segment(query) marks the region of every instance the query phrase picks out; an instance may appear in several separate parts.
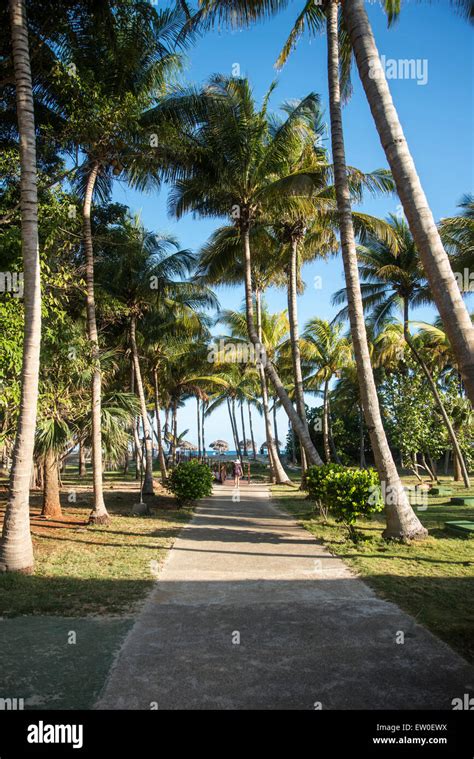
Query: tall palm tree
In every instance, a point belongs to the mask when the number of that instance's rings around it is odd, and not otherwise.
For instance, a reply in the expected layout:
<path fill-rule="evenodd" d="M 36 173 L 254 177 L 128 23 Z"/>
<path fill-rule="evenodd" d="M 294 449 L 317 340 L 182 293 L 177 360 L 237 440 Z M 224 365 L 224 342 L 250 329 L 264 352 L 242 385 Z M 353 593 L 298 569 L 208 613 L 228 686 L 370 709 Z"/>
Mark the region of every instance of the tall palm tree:
<path fill-rule="evenodd" d="M 139 352 L 137 331 L 144 314 L 155 311 L 155 318 L 162 318 L 174 308 L 178 311 L 198 305 L 214 305 L 215 301 L 211 293 L 205 288 L 178 279 L 188 275 L 196 261 L 189 250 L 179 250 L 175 239 L 148 232 L 142 225 L 139 218 L 124 220 L 121 226 L 114 229 L 97 271 L 100 284 L 125 307 L 129 330 L 131 354 L 134 366 L 135 380 L 141 408 L 142 427 L 144 435 L 146 468 L 143 493 L 153 495 L 153 444 L 147 406 Z"/>
<path fill-rule="evenodd" d="M 329 386 L 332 379 L 340 374 L 341 370 L 351 365 L 352 357 L 352 347 L 349 339 L 341 335 L 342 325 L 332 325 L 327 321 L 315 317 L 306 323 L 301 342 L 301 351 L 304 363 L 308 370 L 305 376 L 305 382 L 308 390 L 316 390 L 323 386 L 323 408 L 322 427 L 324 450 L 326 462 L 331 462 L 331 429 L 329 403 Z"/>
<path fill-rule="evenodd" d="M 240 284 L 244 277 L 243 247 L 239 229 L 234 225 L 217 228 L 202 249 L 200 255 L 200 274 L 205 282 L 212 284 L 231 285 Z M 261 224 L 252 226 L 251 232 L 252 248 L 254 252 L 252 264 L 252 280 L 255 303 L 257 332 L 262 343 L 262 329 L 261 318 L 262 296 L 266 288 L 272 284 L 281 285 L 284 280 L 282 276 L 280 262 L 276 252 L 278 241 L 268 228 Z M 257 371 L 260 382 L 263 402 L 262 409 L 264 416 L 268 455 L 273 476 L 278 483 L 289 482 L 281 461 L 278 450 L 273 441 L 269 416 L 268 391 L 268 382 L 262 365 L 258 364 Z M 237 337 L 248 340 L 248 331 L 244 323 L 244 332 Z"/>
<path fill-rule="evenodd" d="M 97 325 L 94 284 L 94 252 L 91 210 L 93 197 L 108 198 L 114 177 L 120 177 L 140 189 L 159 185 L 157 153 L 150 140 L 150 130 L 143 125 L 143 114 L 158 102 L 167 90 L 169 79 L 180 67 L 180 57 L 173 49 L 180 31 L 177 21 L 183 12 L 165 10 L 159 13 L 147 4 L 133 2 L 121 6 L 120 11 L 103 21 L 90 14 L 82 14 L 75 24 L 69 26 L 61 49 L 65 51 L 54 83 L 56 98 L 56 117 L 62 120 L 61 140 L 65 146 L 73 145 L 86 157 L 76 176 L 76 186 L 83 199 L 83 232 L 87 293 L 87 328 L 94 371 L 91 388 L 93 424 L 92 449 L 94 505 L 90 520 L 100 523 L 109 521 L 103 496 L 102 477 L 101 406 L 101 374 L 99 337 Z M 73 77 L 66 66 L 71 62 L 75 65 Z"/>
<path fill-rule="evenodd" d="M 381 64 L 370 22 L 366 12 L 364 0 L 306 0 L 279 58 L 279 65 L 285 61 L 306 27 L 314 35 L 326 25 L 329 46 L 331 24 L 336 32 L 340 14 L 341 52 L 338 56 L 343 74 L 344 96 L 350 93 L 349 75 L 353 50 L 363 87 L 414 238 L 416 242 L 434 298 L 453 346 L 470 399 L 474 404 L 474 329 L 461 296 L 408 147 Z M 287 0 L 201 0 L 202 9 L 194 18 L 194 24 L 205 24 L 216 20 L 236 24 L 248 24 L 260 18 L 277 13 L 289 5 Z M 452 5 L 472 21 L 474 18 L 472 0 L 452 0 Z M 391 24 L 400 12 L 400 0 L 383 0 Z"/>
<path fill-rule="evenodd" d="M 289 197 L 292 182 L 282 182 L 305 144 L 302 134 L 307 123 L 311 121 L 318 99 L 313 95 L 309 96 L 296 107 L 288 108 L 287 118 L 278 124 L 268 117 L 268 99 L 274 87 L 266 94 L 261 111 L 256 110 L 248 80 L 215 76 L 202 93 L 203 116 L 199 125 L 190 135 L 183 134 L 181 156 L 177 155 L 174 168 L 174 190 L 171 196 L 171 206 L 178 217 L 190 210 L 205 216 L 229 216 L 239 229 L 244 251 L 244 278 L 248 335 L 258 355 L 262 349 L 255 323 L 252 272 L 251 229 L 258 220 L 265 202 L 276 204 L 280 199 Z M 274 365 L 263 357 L 264 372 L 273 385 L 285 410 L 302 441 L 309 459 L 313 463 L 320 463 L 320 458 L 288 396 Z M 298 174 L 291 176 L 297 182 Z"/>
<path fill-rule="evenodd" d="M 474 405 L 474 328 L 457 284 L 414 163 L 383 70 L 372 30 L 363 0 L 353 0 L 342 3 L 343 18 L 352 44 L 359 73 L 378 133 L 395 181 L 398 192 L 429 283 L 436 303 L 455 353 L 471 401 Z M 390 14 L 390 21 L 395 17 L 401 3 L 386 0 L 385 5 Z M 454 4 L 466 10 L 472 9 L 472 4 L 465 0 Z"/>
<path fill-rule="evenodd" d="M 9 0 L 13 62 L 15 77 L 18 128 L 20 137 L 21 191 L 21 225 L 24 278 L 24 332 L 20 411 L 13 455 L 9 494 L 0 546 L 0 569 L 10 571 L 32 572 L 34 562 L 29 520 L 29 489 L 33 457 L 38 393 L 41 329 L 41 304 L 40 271 L 38 240 L 38 207 L 36 177 L 36 144 L 32 82 L 28 40 L 28 30 L 25 5 L 25 0 Z"/>
<path fill-rule="evenodd" d="M 398 473 L 383 426 L 367 341 L 360 288 L 351 201 L 351 194 L 346 160 L 342 122 L 342 101 L 347 92 L 348 64 L 347 46 L 341 45 L 339 36 L 340 22 L 338 0 L 324 0 L 321 4 L 308 0 L 298 20 L 280 59 L 281 62 L 288 55 L 306 24 L 315 32 L 325 28 L 328 42 L 328 83 L 330 107 L 331 138 L 342 253 L 346 283 L 348 290 L 351 332 L 365 418 L 370 436 L 376 465 L 380 479 L 390 497 L 385 499 L 387 526 L 384 535 L 388 538 L 424 538 L 428 533 L 412 509 Z M 276 0 L 258 0 L 249 4 L 239 0 L 221 2 L 217 0 L 207 0 L 204 6 L 206 10 L 234 23 L 241 21 L 245 23 L 278 10 L 285 4 Z M 342 81 L 345 90 L 341 88 L 340 71 L 346 74 Z M 344 43 L 344 29 L 340 35 Z M 352 6 L 345 2 L 344 8 Z"/>
<path fill-rule="evenodd" d="M 358 247 L 360 277 L 366 283 L 362 285 L 364 309 L 373 313 L 374 327 L 391 317 L 395 309 L 401 309 L 403 317 L 403 336 L 412 354 L 424 373 L 447 430 L 462 470 L 465 487 L 470 486 L 467 468 L 452 424 L 430 369 L 423 356 L 423 352 L 418 349 L 410 333 L 409 325 L 410 317 L 410 307 L 424 304 L 431 301 L 431 292 L 426 283 L 415 242 L 405 221 L 392 215 L 389 220 L 394 232 L 393 239 L 381 240 L 372 234 L 364 246 Z M 345 301 L 347 297 L 346 290 L 341 290 L 333 296 L 333 304 Z M 346 316 L 346 308 L 339 315 Z"/>

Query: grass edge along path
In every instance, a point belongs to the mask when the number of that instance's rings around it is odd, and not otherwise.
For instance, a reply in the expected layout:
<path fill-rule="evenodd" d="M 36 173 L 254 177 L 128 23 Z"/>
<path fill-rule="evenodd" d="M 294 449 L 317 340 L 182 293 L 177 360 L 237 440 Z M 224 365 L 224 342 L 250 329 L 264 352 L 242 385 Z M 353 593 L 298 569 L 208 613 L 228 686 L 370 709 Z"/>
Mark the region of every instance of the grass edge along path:
<path fill-rule="evenodd" d="M 271 489 L 274 504 L 291 515 L 333 553 L 341 558 L 382 598 L 395 603 L 449 645 L 470 662 L 474 661 L 474 540 L 453 535 L 444 529 L 444 521 L 456 519 L 474 519 L 474 508 L 456 506 L 446 502 L 446 496 L 430 497 L 428 508 L 417 512 L 422 522 L 429 530 L 429 537 L 424 541 L 410 544 L 388 543 L 381 538 L 383 517 L 358 521 L 357 526 L 364 538 L 357 546 L 349 540 L 347 529 L 330 517 L 327 523 L 314 511 L 314 505 L 303 492 L 273 485 Z"/>

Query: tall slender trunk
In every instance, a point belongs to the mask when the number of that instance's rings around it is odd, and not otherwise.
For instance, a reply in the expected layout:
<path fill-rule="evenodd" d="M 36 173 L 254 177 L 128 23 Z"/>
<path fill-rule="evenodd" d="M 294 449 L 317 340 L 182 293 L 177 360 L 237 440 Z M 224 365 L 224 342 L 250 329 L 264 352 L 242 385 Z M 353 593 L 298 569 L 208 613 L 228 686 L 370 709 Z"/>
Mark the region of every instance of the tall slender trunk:
<path fill-rule="evenodd" d="M 447 255 L 443 247 L 438 230 L 415 167 L 381 64 L 378 51 L 363 0 L 352 0 L 343 3 L 343 13 L 354 51 L 359 73 L 378 133 L 395 181 L 396 186 L 435 301 L 460 368 L 469 398 L 474 406 L 474 328 L 457 284 Z"/>
<path fill-rule="evenodd" d="M 198 447 L 198 456 L 200 459 L 201 455 L 201 434 L 200 415 L 200 400 L 198 395 L 196 395 L 196 412 L 197 418 L 196 416 L 197 425 Z"/>
<path fill-rule="evenodd" d="M 247 444 L 246 431 L 244 417 L 243 404 L 243 400 L 241 400 L 240 403 L 240 408 L 241 420 L 243 439 L 242 437 L 243 443 L 243 454 L 247 459 L 248 455 L 248 449 Z"/>
<path fill-rule="evenodd" d="M 232 413 L 231 401 L 229 397 L 226 398 L 227 403 L 228 413 L 231 426 L 231 429 L 234 442 L 234 446 L 237 453 L 238 453 L 238 441 L 237 437 L 238 433 L 235 427 L 235 419 Z"/>
<path fill-rule="evenodd" d="M 291 255 L 288 276 L 287 296 L 288 300 L 288 316 L 290 328 L 290 339 L 292 358 L 295 387 L 295 393 L 296 409 L 298 414 L 305 429 L 309 436 L 309 429 L 307 420 L 304 396 L 304 390 L 299 339 L 299 330 L 297 300 L 298 252 L 298 238 L 293 238 L 291 242 Z M 302 480 L 305 481 L 306 465 L 306 458 L 303 454 L 301 463 L 302 469 Z M 304 450 L 301 444 L 301 450 Z"/>
<path fill-rule="evenodd" d="M 148 495 L 153 495 L 153 443 L 147 410 L 137 345 L 136 338 L 136 317 L 132 316 L 130 322 L 130 339 L 132 354 L 134 365 L 135 377 L 141 412 L 143 431 L 145 442 L 145 476 L 143 490 L 143 494 Z"/>
<path fill-rule="evenodd" d="M 235 406 L 235 399 L 236 398 L 232 397 L 231 402 L 231 408 L 234 427 L 235 432 L 236 448 L 237 454 L 242 463 L 242 453 L 240 444 L 239 439 L 239 434 Z"/>
<path fill-rule="evenodd" d="M 91 207 L 93 193 L 100 166 L 95 162 L 91 167 L 87 181 L 83 207 L 83 238 L 86 261 L 86 282 L 87 290 L 86 303 L 88 336 L 91 347 L 91 356 L 93 364 L 93 372 L 91 393 L 92 399 L 92 457 L 93 479 L 93 509 L 89 518 L 89 522 L 100 523 L 107 523 L 109 518 L 104 501 L 102 475 L 103 471 L 101 425 L 101 374 L 96 314 L 94 284 L 94 258 L 91 223 Z"/>
<path fill-rule="evenodd" d="M 337 451 L 334 439 L 331 415 L 331 409 L 329 393 L 328 392 L 327 405 L 327 414 L 328 436 L 329 444 L 332 456 L 334 460 L 337 464 L 341 464 L 340 458 Z"/>
<path fill-rule="evenodd" d="M 357 256 L 352 219 L 351 201 L 345 154 L 339 75 L 338 16 L 338 3 L 332 0 L 327 10 L 328 70 L 332 148 L 342 252 L 347 290 L 350 324 L 362 404 L 374 454 L 375 461 L 381 483 L 384 489 L 387 526 L 384 532 L 384 537 L 408 539 L 427 537 L 427 532 L 412 509 L 396 468 L 383 427 L 368 346 L 360 287 Z"/>
<path fill-rule="evenodd" d="M 202 427 L 201 438 L 202 442 L 203 456 L 206 457 L 205 433 L 205 401 L 203 401 L 201 405 L 202 405 L 201 412 L 201 423 Z"/>
<path fill-rule="evenodd" d="M 155 412 L 157 428 L 158 454 L 159 465 L 160 467 L 161 479 L 163 480 L 167 478 L 167 470 L 163 446 L 160 413 L 160 401 L 158 381 L 158 374 L 155 368 L 153 372 L 155 403 Z"/>
<path fill-rule="evenodd" d="M 81 438 L 79 441 L 79 451 L 78 455 L 79 459 L 79 476 L 83 478 L 86 474 L 86 453 L 84 443 Z"/>
<path fill-rule="evenodd" d="M 140 476 L 140 472 L 143 471 L 143 460 L 142 449 L 140 441 L 139 430 L 139 419 L 138 416 L 133 425 L 133 432 L 135 451 L 136 475 L 136 479 L 138 480 Z"/>
<path fill-rule="evenodd" d="M 176 464 L 177 444 L 177 400 L 176 397 L 173 401 L 172 410 L 171 429 L 172 441 L 172 445 L 171 458 L 173 468 Z"/>
<path fill-rule="evenodd" d="M 405 340 L 416 361 L 421 368 L 427 380 L 431 391 L 442 417 L 454 450 L 458 459 L 464 485 L 468 489 L 470 486 L 469 475 L 465 461 L 453 426 L 447 413 L 435 381 L 428 366 L 421 355 L 416 348 L 411 336 L 408 325 L 409 321 L 409 304 L 407 299 L 404 299 L 404 323 L 403 327 Z"/>
<path fill-rule="evenodd" d="M 278 484 L 291 484 L 282 465 L 279 455 L 274 442 L 271 426 L 269 408 L 267 378 L 262 364 L 259 362 L 257 367 L 261 386 L 263 412 L 265 427 L 268 454 L 272 478 Z M 257 332 L 259 345 L 262 340 L 261 305 L 261 295 L 259 290 L 255 292 L 256 300 Z"/>
<path fill-rule="evenodd" d="M 328 397 L 328 390 L 329 384 L 327 379 L 324 384 L 323 403 L 323 412 L 322 429 L 323 441 L 324 453 L 327 464 L 331 461 L 331 455 L 329 441 L 329 420 Z"/>
<path fill-rule="evenodd" d="M 245 267 L 245 296 L 247 327 L 250 340 L 255 348 L 257 356 L 262 356 L 264 367 L 264 372 L 272 383 L 284 409 L 292 423 L 312 464 L 321 465 L 322 461 L 312 442 L 308 430 L 304 426 L 299 417 L 272 362 L 266 356 L 263 344 L 260 340 L 255 327 L 252 291 L 252 265 L 250 243 L 250 228 L 249 223 L 241 220 L 241 235 L 244 245 Z"/>
<path fill-rule="evenodd" d="M 277 449 L 278 452 L 280 452 L 280 442 L 278 437 L 277 414 L 277 410 L 276 399 L 274 400 L 273 409 L 273 428 L 275 445 Z"/>
<path fill-rule="evenodd" d="M 359 463 L 361 468 L 366 468 L 365 447 L 364 422 L 363 411 L 359 403 L 358 409 L 359 415 L 359 449 L 360 453 L 359 456 L 360 460 Z"/>
<path fill-rule="evenodd" d="M 252 444 L 253 458 L 255 461 L 257 457 L 255 441 L 254 437 L 253 424 L 251 410 L 251 405 L 249 400 L 247 400 L 248 418 L 249 422 L 250 436 Z"/>
<path fill-rule="evenodd" d="M 44 460 L 43 499 L 43 503 L 41 515 L 47 518 L 58 518 L 62 516 L 60 497 L 58 459 L 57 455 L 53 451 L 49 451 L 46 455 Z"/>
<path fill-rule="evenodd" d="M 41 290 L 38 241 L 36 157 L 34 111 L 26 12 L 24 0 L 9 0 L 14 73 L 15 77 L 18 125 L 20 140 L 21 231 L 24 285 L 24 333 L 20 409 L 11 470 L 9 494 L 0 545 L 0 571 L 32 572 L 34 563 L 29 516 L 29 487 L 32 468 L 37 409 L 41 330 Z"/>

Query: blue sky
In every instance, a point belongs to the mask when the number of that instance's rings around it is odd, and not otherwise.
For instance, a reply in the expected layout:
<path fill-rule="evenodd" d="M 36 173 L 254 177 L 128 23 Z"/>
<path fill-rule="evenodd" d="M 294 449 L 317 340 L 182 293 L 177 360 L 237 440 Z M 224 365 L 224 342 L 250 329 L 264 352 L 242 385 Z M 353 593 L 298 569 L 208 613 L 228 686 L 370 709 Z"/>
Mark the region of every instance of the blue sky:
<path fill-rule="evenodd" d="M 425 191 L 436 219 L 454 214 L 460 197 L 473 188 L 473 50 L 471 40 L 472 30 L 467 22 L 456 15 L 445 0 L 429 3 L 410 2 L 406 0 L 398 24 L 387 30 L 386 18 L 377 2 L 366 2 L 380 54 L 389 59 L 417 59 L 427 68 L 428 78 L 426 85 L 419 85 L 415 79 L 390 79 L 389 85 Z M 202 83 L 213 73 L 232 74 L 234 64 L 240 64 L 240 75 L 250 78 L 256 99 L 260 101 L 271 82 L 276 79 L 278 85 L 272 96 L 271 106 L 275 111 L 284 100 L 300 98 L 313 91 L 321 95 L 323 106 L 327 108 L 326 47 L 324 36 L 314 39 L 304 36 L 282 71 L 275 71 L 274 63 L 303 1 L 297 0 L 280 16 L 242 31 L 214 31 L 204 36 L 187 54 L 186 82 Z M 141 211 L 143 223 L 150 229 L 173 233 L 184 246 L 197 251 L 217 225 L 217 221 L 192 219 L 191 215 L 177 222 L 166 214 L 166 188 L 158 195 L 139 194 L 116 182 L 114 200 L 125 203 L 135 212 Z M 388 166 L 355 68 L 353 74 L 354 94 L 343 112 L 348 164 L 366 171 Z M 315 262 L 306 266 L 303 273 L 307 289 L 299 300 L 300 324 L 312 317 L 332 318 L 336 310 L 329 304 L 332 293 L 344 285 L 340 256 L 325 263 Z M 208 443 L 218 436 L 231 441 L 230 427 L 224 411 L 217 411 L 206 423 Z M 367 198 L 362 207 L 364 211 L 380 216 L 396 211 L 399 199 L 390 196 L 376 199 Z M 239 308 L 243 295 L 243 288 L 217 290 L 222 307 Z M 269 290 L 266 298 L 270 309 L 276 311 L 287 307 L 284 291 Z M 189 439 L 195 442 L 193 403 L 188 412 L 181 411 L 180 430 L 190 427 Z M 280 439 L 284 439 L 286 419 L 283 411 L 278 414 Z M 257 419 L 255 425 L 258 444 L 264 440 L 263 424 Z M 416 318 L 430 320 L 434 314 L 433 309 L 421 309 Z M 322 289 L 314 289 L 315 276 L 322 276 Z"/>

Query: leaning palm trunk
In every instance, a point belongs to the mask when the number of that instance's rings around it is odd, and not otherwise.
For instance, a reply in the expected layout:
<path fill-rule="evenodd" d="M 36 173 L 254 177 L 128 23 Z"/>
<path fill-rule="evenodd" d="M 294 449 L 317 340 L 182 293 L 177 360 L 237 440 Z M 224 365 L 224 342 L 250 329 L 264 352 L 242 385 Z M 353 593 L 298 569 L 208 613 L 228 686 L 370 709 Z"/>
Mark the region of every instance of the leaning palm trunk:
<path fill-rule="evenodd" d="M 29 487 L 32 468 L 37 408 L 41 331 L 41 294 L 38 238 L 35 129 L 33 99 L 26 13 L 24 0 L 10 0 L 11 36 L 16 89 L 18 127 L 20 136 L 21 194 L 21 230 L 24 276 L 24 335 L 20 409 L 17 432 L 13 454 L 9 496 L 7 504 L 0 547 L 0 570 L 9 571 L 32 572 L 34 562 L 29 519 Z"/>
<path fill-rule="evenodd" d="M 323 407 L 323 412 L 322 429 L 324 453 L 326 461 L 326 463 L 330 463 L 331 459 L 331 454 L 329 440 L 330 431 L 329 430 L 329 405 L 328 396 L 329 386 L 329 382 L 326 380 L 324 384 Z"/>
<path fill-rule="evenodd" d="M 429 368 L 421 355 L 416 348 L 409 331 L 408 326 L 408 304 L 405 300 L 404 309 L 404 338 L 417 363 L 419 364 L 428 382 L 429 387 L 443 419 L 445 425 L 455 453 L 458 460 L 463 481 L 466 488 L 470 487 L 469 475 L 465 461 L 453 426 L 449 418 L 435 382 Z"/>
<path fill-rule="evenodd" d="M 243 453 L 244 457 L 248 457 L 248 451 L 247 444 L 246 431 L 244 417 L 243 404 L 243 400 L 241 400 L 240 403 L 240 408 L 241 422 L 243 439 Z"/>
<path fill-rule="evenodd" d="M 93 365 L 92 392 L 92 450 L 93 490 L 94 504 L 89 520 L 95 523 L 107 523 L 109 518 L 104 502 L 102 476 L 103 467 L 102 456 L 101 417 L 101 374 L 98 337 L 96 318 L 94 283 L 94 259 L 91 224 L 91 211 L 92 197 L 99 169 L 97 162 L 92 166 L 87 183 L 83 207 L 83 234 L 86 259 L 86 277 L 87 295 L 86 302 L 88 337 L 91 344 L 91 349 Z"/>
<path fill-rule="evenodd" d="M 327 12 L 328 71 L 332 148 L 343 261 L 347 288 L 350 325 L 362 403 L 377 468 L 385 498 L 386 526 L 383 537 L 407 539 L 426 537 L 427 533 L 411 507 L 397 471 L 384 431 L 368 347 L 359 278 L 358 265 L 352 218 L 351 200 L 347 172 L 342 122 L 342 113 L 339 74 L 338 3 L 334 0 L 329 5 Z"/>
<path fill-rule="evenodd" d="M 158 374 L 156 370 L 153 371 L 155 402 L 155 412 L 157 428 L 158 454 L 159 463 L 162 481 L 167 478 L 167 468 L 164 453 L 162 435 L 160 413 L 160 400 L 158 382 Z"/>
<path fill-rule="evenodd" d="M 205 433 L 205 401 L 202 402 L 201 417 L 201 436 L 202 444 L 203 456 L 206 457 Z"/>
<path fill-rule="evenodd" d="M 294 407 L 274 366 L 264 354 L 264 347 L 260 340 L 255 327 L 252 291 L 252 268 L 250 244 L 250 228 L 248 223 L 242 222 L 241 227 L 241 233 L 244 244 L 245 270 L 245 297 L 247 325 L 249 337 L 256 351 L 257 357 L 263 356 L 264 372 L 272 383 L 284 409 L 294 426 L 296 432 L 300 438 L 302 445 L 305 449 L 309 460 L 312 464 L 321 465 L 322 461 L 311 440 L 308 430 L 303 425 Z"/>
<path fill-rule="evenodd" d="M 256 452 L 256 448 L 253 429 L 253 423 L 252 418 L 250 401 L 248 399 L 247 401 L 248 418 L 249 422 L 250 434 L 252 446 L 253 455 L 253 459 L 256 460 L 257 457 Z"/>
<path fill-rule="evenodd" d="M 145 474 L 143 490 L 143 495 L 153 495 L 153 451 L 152 447 L 153 443 L 147 410 L 141 371 L 136 340 L 136 317 L 132 316 L 130 322 L 130 339 L 136 384 L 140 405 L 144 438 L 145 440 Z"/>
<path fill-rule="evenodd" d="M 461 372 L 469 398 L 474 405 L 474 328 L 457 284 L 419 178 L 402 129 L 381 64 L 378 51 L 363 0 L 352 0 L 343 3 L 344 17 L 354 51 L 360 76 L 383 148 L 390 166 L 409 226 L 419 252 L 434 299 L 444 324 Z"/>
<path fill-rule="evenodd" d="M 281 463 L 280 457 L 274 441 L 271 427 L 269 407 L 267 378 L 262 363 L 258 360 L 257 365 L 261 387 L 263 412 L 267 445 L 267 450 L 272 478 L 278 484 L 291 484 Z M 260 292 L 256 291 L 256 298 L 257 326 L 257 333 L 259 344 L 261 343 L 262 339 L 261 310 L 261 299 Z"/>
<path fill-rule="evenodd" d="M 199 395 L 196 395 L 196 413 L 198 443 L 198 456 L 200 459 L 202 454 L 201 437 L 201 432 L 200 417 L 201 417 L 200 410 L 200 400 Z"/>
<path fill-rule="evenodd" d="M 59 480 L 58 459 L 56 453 L 50 451 L 45 455 L 44 464 L 44 477 L 43 500 L 43 504 L 41 516 L 48 518 L 57 518 L 62 516 L 60 497 Z"/>
<path fill-rule="evenodd" d="M 288 316 L 290 328 L 290 339 L 295 387 L 295 396 L 297 412 L 305 429 L 309 433 L 309 429 L 306 414 L 304 395 L 304 389 L 299 340 L 299 331 L 297 301 L 297 282 L 298 260 L 298 239 L 293 239 L 291 243 L 291 256 L 290 267 L 288 277 Z M 306 459 L 303 453 L 301 459 L 302 479 L 304 482 L 306 469 Z M 304 446 L 300 445 L 302 452 Z"/>

